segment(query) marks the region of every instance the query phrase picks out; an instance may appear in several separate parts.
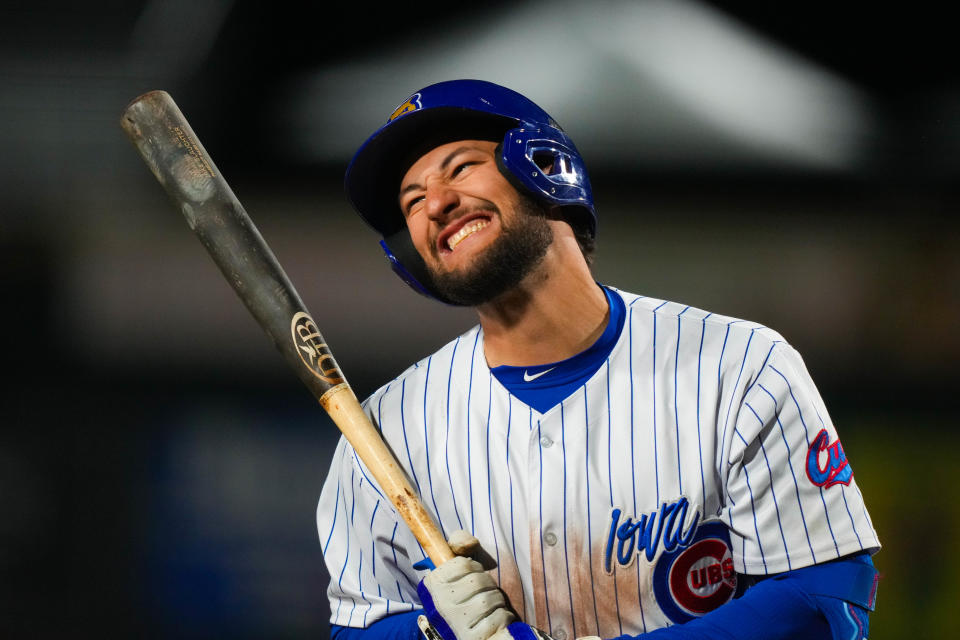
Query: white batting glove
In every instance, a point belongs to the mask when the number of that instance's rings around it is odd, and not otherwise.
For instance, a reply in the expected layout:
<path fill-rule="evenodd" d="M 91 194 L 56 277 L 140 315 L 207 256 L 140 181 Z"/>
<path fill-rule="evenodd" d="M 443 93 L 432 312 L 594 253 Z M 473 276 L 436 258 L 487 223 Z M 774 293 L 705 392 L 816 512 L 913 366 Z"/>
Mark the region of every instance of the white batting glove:
<path fill-rule="evenodd" d="M 458 555 L 430 572 L 418 585 L 418 593 L 424 608 L 424 613 L 417 622 L 429 640 L 486 640 L 499 631 L 503 630 L 518 618 L 507 608 L 506 598 L 493 579 L 476 560 Z M 470 553 L 478 548 L 478 540 L 466 532 L 457 532 L 451 535 L 450 546 L 457 553 Z"/>

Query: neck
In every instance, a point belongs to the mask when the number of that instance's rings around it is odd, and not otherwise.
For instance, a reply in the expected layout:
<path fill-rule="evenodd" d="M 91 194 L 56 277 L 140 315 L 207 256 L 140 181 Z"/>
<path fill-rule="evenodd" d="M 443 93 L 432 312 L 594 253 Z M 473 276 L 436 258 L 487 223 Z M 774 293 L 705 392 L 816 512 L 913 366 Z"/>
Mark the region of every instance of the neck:
<path fill-rule="evenodd" d="M 559 361 L 573 356 L 589 347 L 599 338 L 607 324 L 609 311 L 605 294 L 596 283 L 572 235 L 562 235 L 555 229 L 556 238 L 543 260 L 516 288 L 476 308 L 484 334 L 484 350 L 488 366 L 531 366 Z"/>

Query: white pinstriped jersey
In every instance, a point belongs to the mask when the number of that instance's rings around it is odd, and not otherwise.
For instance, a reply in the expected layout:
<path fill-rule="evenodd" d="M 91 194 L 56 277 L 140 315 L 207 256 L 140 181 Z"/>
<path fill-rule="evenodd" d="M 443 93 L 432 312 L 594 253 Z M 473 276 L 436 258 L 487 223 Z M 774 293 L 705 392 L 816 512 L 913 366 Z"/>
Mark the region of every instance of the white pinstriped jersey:
<path fill-rule="evenodd" d="M 463 528 L 476 535 L 498 565 L 491 572 L 522 619 L 561 640 L 587 635 L 635 635 L 703 614 L 733 597 L 738 574 L 776 574 L 880 545 L 827 411 L 798 354 L 774 330 L 674 303 L 619 292 L 626 305 L 626 323 L 608 359 L 584 385 L 543 415 L 512 396 L 491 373 L 484 360 L 482 331 L 476 326 L 377 391 L 365 402 L 365 409 L 384 434 L 428 509 L 446 533 Z M 420 607 L 415 586 L 424 574 L 410 567 L 425 555 L 351 449 L 341 438 L 317 511 L 318 530 L 330 576 L 331 623 L 362 628 L 383 616 Z"/>

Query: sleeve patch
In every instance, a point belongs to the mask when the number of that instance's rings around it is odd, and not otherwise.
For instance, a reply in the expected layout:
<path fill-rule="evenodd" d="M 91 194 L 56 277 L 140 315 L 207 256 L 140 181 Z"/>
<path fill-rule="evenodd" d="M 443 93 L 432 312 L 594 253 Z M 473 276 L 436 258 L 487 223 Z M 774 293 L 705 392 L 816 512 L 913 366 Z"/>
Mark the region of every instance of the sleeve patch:
<path fill-rule="evenodd" d="M 839 439 L 829 444 L 829 434 L 826 429 L 821 429 L 810 445 L 807 456 L 806 472 L 809 479 L 813 484 L 823 488 L 828 488 L 836 484 L 849 485 L 853 477 L 853 472 Z"/>

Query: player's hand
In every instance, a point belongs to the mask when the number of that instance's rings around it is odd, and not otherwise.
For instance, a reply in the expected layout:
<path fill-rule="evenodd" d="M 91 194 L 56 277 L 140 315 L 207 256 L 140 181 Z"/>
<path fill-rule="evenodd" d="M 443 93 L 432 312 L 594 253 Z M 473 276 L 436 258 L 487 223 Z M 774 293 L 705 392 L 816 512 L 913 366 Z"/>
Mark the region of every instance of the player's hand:
<path fill-rule="evenodd" d="M 503 630 L 518 618 L 507 607 L 506 598 L 493 579 L 479 562 L 460 554 L 430 572 L 418 585 L 418 590 L 425 614 L 418 623 L 429 639 L 435 634 L 444 640 L 486 640 L 499 631 Z M 479 545 L 475 538 L 464 532 L 458 532 L 451 535 L 450 546 L 457 553 L 475 553 Z"/>

